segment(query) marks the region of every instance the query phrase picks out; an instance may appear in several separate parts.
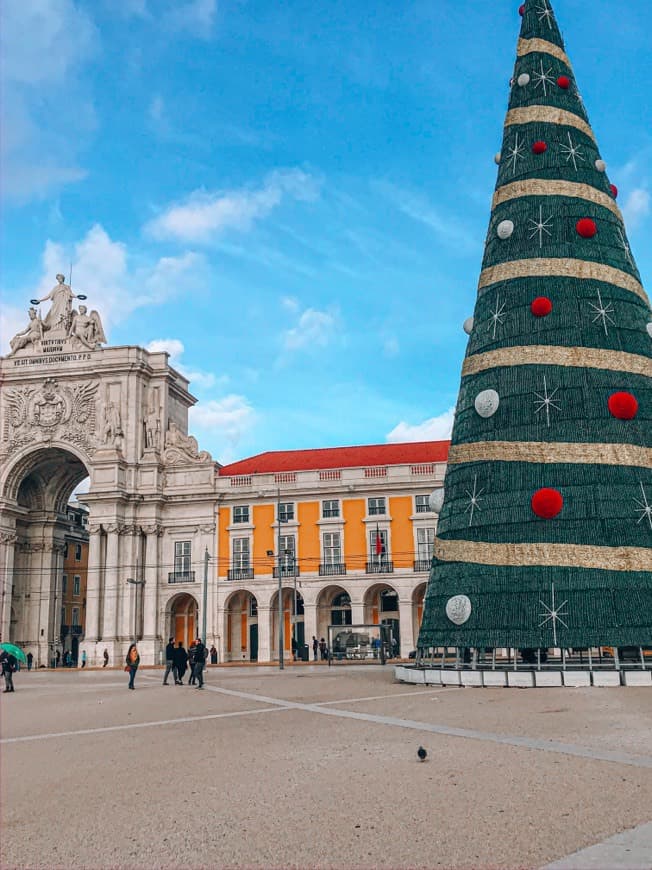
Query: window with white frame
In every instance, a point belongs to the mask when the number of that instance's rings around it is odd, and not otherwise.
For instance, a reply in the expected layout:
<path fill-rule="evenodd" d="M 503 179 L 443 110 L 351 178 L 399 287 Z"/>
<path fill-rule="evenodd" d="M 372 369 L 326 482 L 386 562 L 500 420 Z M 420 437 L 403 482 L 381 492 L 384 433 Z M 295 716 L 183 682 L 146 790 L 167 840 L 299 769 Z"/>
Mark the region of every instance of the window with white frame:
<path fill-rule="evenodd" d="M 66 595 L 67 589 L 67 576 L 65 573 L 62 577 L 62 594 Z"/>
<path fill-rule="evenodd" d="M 242 523 L 249 523 L 249 507 L 247 504 L 242 506 L 233 506 L 233 524 Z"/>
<path fill-rule="evenodd" d="M 278 506 L 278 522 L 286 522 L 294 520 L 295 516 L 295 507 L 294 503 L 280 503 Z"/>
<path fill-rule="evenodd" d="M 245 569 L 250 567 L 250 539 L 247 537 L 241 537 L 232 539 L 233 563 L 233 567 L 236 569 Z"/>
<path fill-rule="evenodd" d="M 430 512 L 431 510 L 429 503 L 429 495 L 415 495 L 415 503 L 416 513 Z"/>
<path fill-rule="evenodd" d="M 284 572 L 291 572 L 294 568 L 296 551 L 295 544 L 295 535 L 283 535 L 279 537 L 280 551 L 280 561 Z"/>
<path fill-rule="evenodd" d="M 432 559 L 435 536 L 435 528 L 426 527 L 426 528 L 417 528 L 417 559 L 420 561 L 429 561 Z"/>
<path fill-rule="evenodd" d="M 80 626 L 80 611 L 78 607 L 72 607 L 71 625 L 76 626 Z"/>
<path fill-rule="evenodd" d="M 381 515 L 385 515 L 386 511 L 386 497 L 368 498 L 368 516 Z"/>
<path fill-rule="evenodd" d="M 176 541 L 174 545 L 174 572 L 178 575 L 189 575 L 191 568 L 191 541 Z"/>
<path fill-rule="evenodd" d="M 73 595 L 78 596 L 80 595 L 81 579 L 80 575 L 74 575 L 73 580 Z"/>
<path fill-rule="evenodd" d="M 82 545 L 78 543 L 78 544 L 75 545 L 75 561 L 81 561 L 82 555 Z"/>
<path fill-rule="evenodd" d="M 340 517 L 339 500 L 323 500 L 322 503 L 322 517 L 327 518 Z"/>
<path fill-rule="evenodd" d="M 370 553 L 371 557 L 370 562 L 378 564 L 384 564 L 387 560 L 387 531 L 374 529 L 369 532 Z"/>
<path fill-rule="evenodd" d="M 338 565 L 342 563 L 341 537 L 339 532 L 325 532 L 323 535 L 323 563 L 327 565 Z"/>

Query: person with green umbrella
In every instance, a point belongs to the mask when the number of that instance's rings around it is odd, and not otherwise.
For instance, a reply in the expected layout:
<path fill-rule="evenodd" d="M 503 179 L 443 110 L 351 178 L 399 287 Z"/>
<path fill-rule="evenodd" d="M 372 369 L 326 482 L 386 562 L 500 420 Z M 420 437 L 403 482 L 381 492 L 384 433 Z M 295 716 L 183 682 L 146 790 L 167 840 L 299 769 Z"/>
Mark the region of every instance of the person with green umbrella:
<path fill-rule="evenodd" d="M 5 680 L 5 688 L 2 693 L 14 692 L 15 691 L 13 683 L 13 673 L 16 667 L 17 661 L 16 657 L 11 653 L 3 649 L 0 653 L 0 662 L 2 670 L 2 674 Z"/>

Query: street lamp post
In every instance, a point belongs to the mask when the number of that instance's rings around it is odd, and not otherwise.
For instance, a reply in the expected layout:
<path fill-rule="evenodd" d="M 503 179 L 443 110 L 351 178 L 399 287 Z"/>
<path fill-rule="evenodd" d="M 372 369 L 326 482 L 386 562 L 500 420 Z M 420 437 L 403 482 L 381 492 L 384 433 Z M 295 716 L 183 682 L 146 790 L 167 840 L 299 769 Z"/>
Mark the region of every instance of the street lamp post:
<path fill-rule="evenodd" d="M 281 517 L 280 504 L 281 493 L 279 487 L 277 491 L 277 554 L 278 576 L 278 637 L 279 667 L 280 671 L 284 669 L 284 641 L 283 612 L 282 566 L 281 545 Z"/>
<path fill-rule="evenodd" d="M 210 556 L 207 546 L 205 550 L 204 561 L 203 592 L 202 615 L 202 631 L 201 640 L 205 647 L 206 644 L 207 618 L 207 601 L 208 579 L 208 571 Z"/>

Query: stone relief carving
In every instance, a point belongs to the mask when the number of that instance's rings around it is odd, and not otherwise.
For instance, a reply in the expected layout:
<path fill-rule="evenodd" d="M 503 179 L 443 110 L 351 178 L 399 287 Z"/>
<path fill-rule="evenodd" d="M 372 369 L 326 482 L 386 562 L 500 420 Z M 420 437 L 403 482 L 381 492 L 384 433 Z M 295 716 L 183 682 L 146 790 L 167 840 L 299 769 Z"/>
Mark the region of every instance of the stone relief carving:
<path fill-rule="evenodd" d="M 160 408 L 155 404 L 153 396 L 144 417 L 145 448 L 159 452 L 161 445 L 161 431 Z"/>
<path fill-rule="evenodd" d="M 162 536 L 164 532 L 163 525 L 156 523 L 142 526 L 143 532 L 147 535 L 155 535 L 158 537 Z"/>
<path fill-rule="evenodd" d="M 40 389 L 26 387 L 7 390 L 5 400 L 7 410 L 3 435 L 5 441 L 9 442 L 7 452 L 11 453 L 26 444 L 50 441 L 55 438 L 76 444 L 91 454 L 94 446 L 95 420 L 96 411 L 95 396 L 98 386 L 97 382 L 60 385 L 55 378 L 47 378 Z"/>
<path fill-rule="evenodd" d="M 85 300 L 85 295 L 75 295 L 62 274 L 56 276 L 57 284 L 50 292 L 40 299 L 32 299 L 32 307 L 28 310 L 29 324 L 10 340 L 11 351 L 9 356 L 22 353 L 37 353 L 83 349 L 94 350 L 107 342 L 99 313 L 93 309 L 89 315 L 86 305 L 80 305 L 78 311 L 72 308 L 74 299 Z M 41 317 L 40 311 L 35 307 L 46 301 L 51 302 L 51 306 L 45 317 Z"/>
<path fill-rule="evenodd" d="M 17 537 L 16 533 L 12 532 L 0 532 L 0 543 L 5 544 L 14 543 L 17 541 Z"/>
<path fill-rule="evenodd" d="M 98 534 L 102 532 L 103 528 L 102 524 L 96 523 L 98 524 L 91 523 L 88 527 L 88 531 L 90 535 Z"/>
<path fill-rule="evenodd" d="M 180 464 L 186 464 L 190 461 L 200 463 L 211 461 L 211 455 L 206 451 L 199 451 L 197 440 L 192 436 L 183 434 L 175 422 L 171 420 L 165 438 L 165 449 L 163 457 L 166 462 L 171 465 Z"/>
<path fill-rule="evenodd" d="M 104 411 L 103 443 L 121 450 L 124 435 L 122 426 L 120 410 L 117 404 L 112 401 L 108 401 L 105 406 Z"/>

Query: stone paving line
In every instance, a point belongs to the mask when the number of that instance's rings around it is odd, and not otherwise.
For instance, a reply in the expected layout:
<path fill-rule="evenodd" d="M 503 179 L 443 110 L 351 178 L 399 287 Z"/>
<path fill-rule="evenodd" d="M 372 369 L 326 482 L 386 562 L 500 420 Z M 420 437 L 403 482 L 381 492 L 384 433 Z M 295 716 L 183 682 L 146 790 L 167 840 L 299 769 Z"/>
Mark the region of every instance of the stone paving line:
<path fill-rule="evenodd" d="M 23 742 L 60 737 L 185 723 L 197 720 L 266 713 L 275 710 L 298 710 L 323 715 L 356 720 L 376 724 L 487 742 L 539 751 L 561 754 L 636 767 L 652 769 L 652 756 L 640 756 L 616 751 L 591 748 L 579 745 L 468 729 L 354 711 L 337 709 L 317 703 L 309 704 L 247 692 L 205 685 L 204 690 L 265 705 L 265 708 L 210 715 L 102 727 L 91 729 L 0 739 L 1 744 Z M 160 681 L 153 677 L 144 676 L 140 679 L 154 685 Z M 388 697 L 399 697 L 405 694 L 423 694 L 410 692 L 406 693 L 394 693 Z M 357 699 L 349 699 L 335 703 L 355 703 Z"/>
<path fill-rule="evenodd" d="M 650 870 L 652 866 L 652 821 L 611 837 L 601 843 L 588 847 L 545 866 L 541 870 L 606 870 Z"/>

